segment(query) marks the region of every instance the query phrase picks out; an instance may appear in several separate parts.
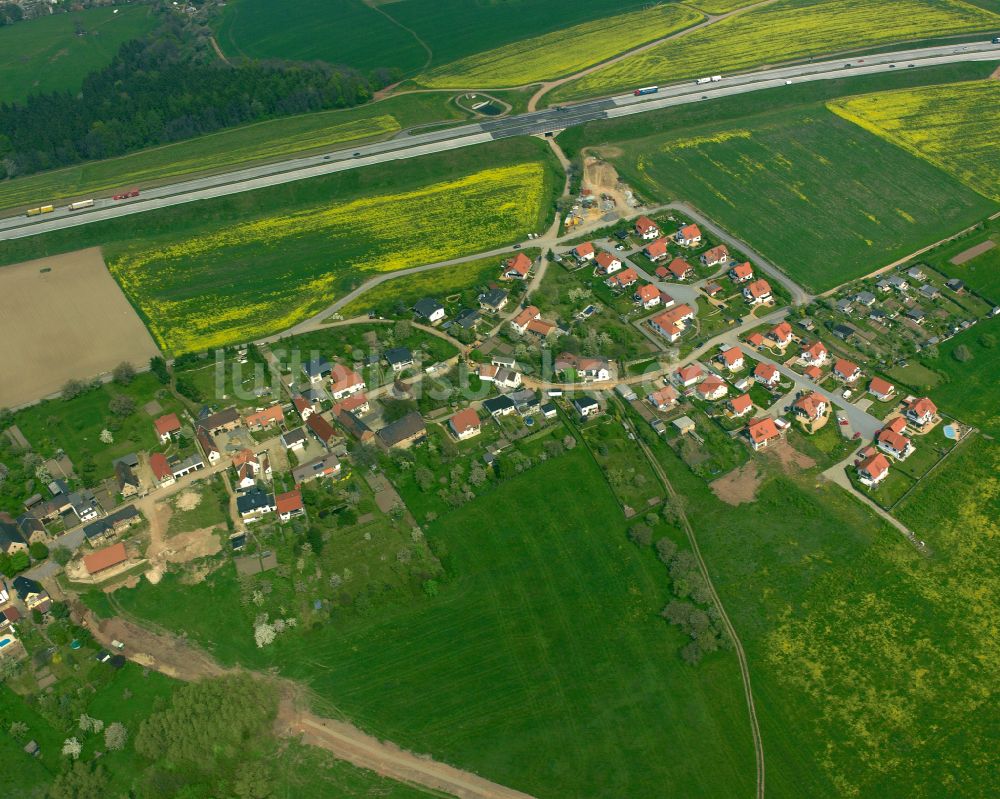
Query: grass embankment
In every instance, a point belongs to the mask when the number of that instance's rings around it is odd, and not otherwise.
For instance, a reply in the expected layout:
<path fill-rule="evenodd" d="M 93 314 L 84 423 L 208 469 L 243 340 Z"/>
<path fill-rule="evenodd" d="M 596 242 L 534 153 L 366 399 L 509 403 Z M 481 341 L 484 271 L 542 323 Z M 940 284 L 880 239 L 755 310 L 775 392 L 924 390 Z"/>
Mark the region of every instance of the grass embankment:
<path fill-rule="evenodd" d="M 534 468 L 426 527 L 428 539 L 448 564 L 450 576 L 435 597 L 356 615 L 344 613 L 296 638 L 279 639 L 271 650 L 258 651 L 249 632 L 254 611 L 240 606 L 238 586 L 229 566 L 203 583 L 176 592 L 167 582 L 117 594 L 129 611 L 174 628 L 183 628 L 227 662 L 279 667 L 291 676 L 307 681 L 323 698 L 377 734 L 540 796 L 661 797 L 666 785 L 687 796 L 737 795 L 751 790 L 753 765 L 748 726 L 734 657 L 730 651 L 707 656 L 697 667 L 686 666 L 677 655 L 683 636 L 656 616 L 670 595 L 666 571 L 649 550 L 639 551 L 627 541 L 622 511 L 583 446 Z"/>
<path fill-rule="evenodd" d="M 757 67 L 843 51 L 976 31 L 993 32 L 1000 26 L 1000 15 L 958 0 L 881 0 L 877 4 L 861 0 L 781 0 L 733 17 L 625 59 L 557 89 L 549 102 L 610 93 L 651 82 L 669 82 L 705 75 L 746 71 Z"/>
<path fill-rule="evenodd" d="M 500 247 L 546 228 L 561 179 L 548 147 L 535 140 L 510 140 L 471 150 L 462 150 L 360 169 L 214 200 L 191 204 L 6 243 L 0 259 L 10 262 L 94 244 L 102 245 L 109 267 L 165 352 L 175 355 L 253 339 L 285 329 L 324 308 L 339 293 L 362 283 L 367 273 L 392 271 Z M 494 167 L 481 169 L 485 160 Z"/>
<path fill-rule="evenodd" d="M 144 150 L 121 157 L 93 162 L 0 182 L 0 208 L 8 208 L 94 194 L 109 194 L 121 188 L 144 188 L 166 182 L 170 179 L 220 171 L 237 166 L 279 159 L 355 141 L 390 138 L 402 129 L 439 121 L 458 120 L 468 116 L 438 95 L 413 93 L 358 108 L 317 112 L 261 122 L 226 130 L 185 141 Z"/>
<path fill-rule="evenodd" d="M 45 16 L 0 28 L 0 102 L 22 101 L 30 94 L 79 90 L 84 76 L 109 64 L 121 44 L 144 35 L 153 28 L 155 21 L 146 5 L 101 7 Z"/>

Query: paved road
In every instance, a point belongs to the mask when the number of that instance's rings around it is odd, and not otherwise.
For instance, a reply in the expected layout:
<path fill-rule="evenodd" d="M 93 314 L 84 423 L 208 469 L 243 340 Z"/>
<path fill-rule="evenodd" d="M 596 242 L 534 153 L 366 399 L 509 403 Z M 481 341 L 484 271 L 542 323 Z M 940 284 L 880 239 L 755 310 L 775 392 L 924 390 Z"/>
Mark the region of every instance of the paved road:
<path fill-rule="evenodd" d="M 717 83 L 696 87 L 691 81 L 662 88 L 658 94 L 639 97 L 624 95 L 472 124 L 365 145 L 358 145 L 355 149 L 292 159 L 279 163 L 250 167 L 222 174 L 192 179 L 144 191 L 142 196 L 127 202 L 98 197 L 93 207 L 74 212 L 61 205 L 54 213 L 38 217 L 11 216 L 0 220 L 0 240 L 19 238 L 205 199 L 220 197 L 375 164 L 462 148 L 512 136 L 537 134 L 555 131 L 594 120 L 620 117 L 693 102 L 777 87 L 786 84 L 887 72 L 914 64 L 914 68 L 961 62 L 1000 60 L 1000 47 L 987 41 L 866 56 L 862 59 L 839 59 L 774 68 L 725 78 Z"/>

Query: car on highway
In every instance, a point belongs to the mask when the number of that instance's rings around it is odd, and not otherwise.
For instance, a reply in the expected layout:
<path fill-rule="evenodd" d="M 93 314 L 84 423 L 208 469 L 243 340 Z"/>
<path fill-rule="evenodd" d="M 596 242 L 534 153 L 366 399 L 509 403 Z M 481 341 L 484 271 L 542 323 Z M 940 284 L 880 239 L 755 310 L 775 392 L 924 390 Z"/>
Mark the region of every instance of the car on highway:
<path fill-rule="evenodd" d="M 892 68 L 896 68 L 896 64 L 890 64 L 889 67 Z"/>
<path fill-rule="evenodd" d="M 912 64 L 908 64 L 908 68 L 913 68 L 917 65 L 910 63 Z"/>
<path fill-rule="evenodd" d="M 790 79 L 786 79 L 784 82 L 785 85 L 791 85 L 792 81 Z"/>
<path fill-rule="evenodd" d="M 352 154 L 354 158 L 359 158 L 361 157 L 361 153 L 360 152 L 356 152 Z"/>

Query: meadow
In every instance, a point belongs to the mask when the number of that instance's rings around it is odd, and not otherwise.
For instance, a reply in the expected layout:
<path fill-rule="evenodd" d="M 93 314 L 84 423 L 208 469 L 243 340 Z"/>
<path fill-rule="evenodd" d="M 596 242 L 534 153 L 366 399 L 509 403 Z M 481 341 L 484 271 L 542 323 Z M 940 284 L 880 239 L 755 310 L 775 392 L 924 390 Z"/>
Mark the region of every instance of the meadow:
<path fill-rule="evenodd" d="M 581 24 L 467 57 L 424 73 L 415 79 L 416 84 L 430 88 L 456 88 L 471 87 L 494 88 L 527 84 L 570 74 L 656 39 L 669 35 L 701 21 L 705 17 L 685 5 L 660 5 L 647 10 L 639 10 Z"/>
<path fill-rule="evenodd" d="M 651 82 L 669 82 L 708 74 L 741 72 L 757 67 L 836 52 L 975 31 L 993 31 L 1000 27 L 1000 15 L 958 0 L 881 0 L 877 4 L 864 0 L 781 0 L 733 17 L 625 59 L 557 89 L 549 98 L 551 102 L 610 93 Z"/>
<path fill-rule="evenodd" d="M 767 762 L 767 794 L 776 797 L 933 797 L 945 795 L 987 797 L 993 785 L 991 688 L 997 682 L 997 567 L 990 549 L 997 519 L 996 454 L 985 460 L 985 442 L 979 439 L 935 475 L 934 497 L 913 495 L 914 511 L 902 517 L 934 551 L 930 560 L 919 556 L 907 541 L 840 489 L 817 480 L 816 470 L 785 473 L 772 459 L 761 460 L 764 478 L 756 502 L 733 507 L 722 503 L 658 441 L 651 441 L 677 489 L 686 496 L 691 519 L 714 582 L 747 651 Z"/>
<path fill-rule="evenodd" d="M 658 199 L 676 198 L 689 201 L 761 252 L 807 288 L 818 292 L 869 272 L 988 214 L 991 204 L 933 166 L 848 123 L 819 106 L 766 113 L 729 123 L 702 125 L 624 144 L 624 156 L 613 158 L 621 173 Z"/>
<path fill-rule="evenodd" d="M 659 798 L 668 784 L 686 796 L 740 795 L 751 790 L 753 766 L 748 724 L 734 657 L 730 651 L 709 655 L 697 667 L 684 664 L 677 655 L 683 636 L 656 615 L 669 596 L 667 572 L 650 550 L 640 551 L 626 540 L 624 516 L 594 463 L 581 446 L 504 484 L 475 501 L 427 526 L 427 538 L 448 564 L 449 576 L 435 596 L 359 616 L 343 613 L 299 637 L 282 640 L 262 653 L 234 619 L 251 612 L 238 606 L 238 588 L 229 568 L 213 577 L 211 589 L 202 583 L 174 593 L 146 585 L 117 594 L 130 611 L 209 641 L 215 654 L 227 662 L 279 666 L 287 675 L 305 680 L 323 699 L 376 734 L 539 796 Z M 209 615 L 230 619 L 213 627 L 187 611 L 211 596 Z M 516 504 L 517 514 L 496 512 Z"/>
<path fill-rule="evenodd" d="M 755 4 L 755 0 L 689 0 L 689 5 L 707 13 L 714 14 L 721 14 L 731 12 Z"/>
<path fill-rule="evenodd" d="M 553 194 L 562 185 L 547 147 L 535 140 L 511 141 L 351 171 L 211 201 L 202 202 L 5 244 L 0 259 L 19 260 L 19 255 L 63 249 L 89 241 L 102 245 L 109 267 L 165 352 L 175 355 L 253 339 L 282 330 L 322 309 L 341 292 L 362 283 L 369 273 L 386 272 L 500 247 L 547 226 Z M 480 169 L 483 162 L 495 163 L 495 168 Z"/>
<path fill-rule="evenodd" d="M 0 28 L 0 102 L 22 101 L 30 94 L 78 90 L 86 74 L 100 69 L 110 62 L 121 44 L 144 35 L 152 29 L 155 20 L 144 5 L 101 7 L 67 13 L 58 13 Z M 78 30 L 84 31 L 84 35 L 78 35 Z"/>
<path fill-rule="evenodd" d="M 961 264 L 943 263 L 939 268 L 947 275 L 964 281 L 967 287 L 983 295 L 992 302 L 996 303 L 1000 302 L 1000 235 L 994 233 L 992 239 L 996 244 L 993 248 Z"/>
<path fill-rule="evenodd" d="M 847 98 L 829 103 L 828 108 L 840 116 L 930 162 L 985 196 L 1000 202 L 1000 82 L 993 80 L 933 86 Z"/>

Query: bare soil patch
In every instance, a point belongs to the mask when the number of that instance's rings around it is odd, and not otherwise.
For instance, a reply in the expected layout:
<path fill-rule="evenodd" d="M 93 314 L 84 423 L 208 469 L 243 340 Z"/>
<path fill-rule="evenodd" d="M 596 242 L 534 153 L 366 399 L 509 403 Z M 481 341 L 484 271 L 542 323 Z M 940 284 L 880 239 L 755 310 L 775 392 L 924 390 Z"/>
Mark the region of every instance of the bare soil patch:
<path fill-rule="evenodd" d="M 176 506 L 178 510 L 185 511 L 190 511 L 197 507 L 201 501 L 201 493 L 188 489 L 182 492 L 176 499 Z"/>
<path fill-rule="evenodd" d="M 794 448 L 787 441 L 781 440 L 776 444 L 768 447 L 767 451 L 772 453 L 779 461 L 783 469 L 786 473 L 790 473 L 815 466 L 816 464 L 815 460 Z"/>
<path fill-rule="evenodd" d="M 974 246 L 956 255 L 949 261 L 954 265 L 960 265 L 992 249 L 996 246 L 996 242 L 991 239 Z"/>
<path fill-rule="evenodd" d="M 160 353 L 147 330 L 108 271 L 98 247 L 0 268 L 0 376 L 0 407 L 15 407 L 55 394 L 69 379 L 87 379 L 110 372 L 121 361 L 143 364 Z"/>
<path fill-rule="evenodd" d="M 758 490 L 763 481 L 763 475 L 755 463 L 752 461 L 739 468 L 734 470 L 710 483 L 710 487 L 717 497 L 728 504 L 735 506 L 756 501 Z"/>

